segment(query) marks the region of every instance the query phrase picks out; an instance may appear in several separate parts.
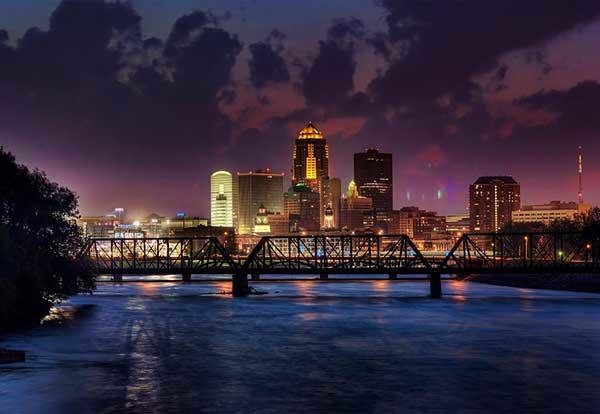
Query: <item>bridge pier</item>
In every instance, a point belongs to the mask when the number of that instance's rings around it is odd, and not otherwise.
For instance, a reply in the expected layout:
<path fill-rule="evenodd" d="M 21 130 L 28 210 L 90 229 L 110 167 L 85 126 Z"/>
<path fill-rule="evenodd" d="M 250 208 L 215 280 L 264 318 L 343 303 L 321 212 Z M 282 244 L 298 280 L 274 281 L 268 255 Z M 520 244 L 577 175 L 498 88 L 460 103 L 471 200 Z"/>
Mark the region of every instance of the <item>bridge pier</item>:
<path fill-rule="evenodd" d="M 244 297 L 248 296 L 249 290 L 247 274 L 239 273 L 232 276 L 232 293 L 233 297 Z"/>
<path fill-rule="evenodd" d="M 112 280 L 115 282 L 122 282 L 123 280 L 123 275 L 121 274 L 116 274 L 112 276 Z"/>
<path fill-rule="evenodd" d="M 182 281 L 186 282 L 190 282 L 191 280 L 191 273 L 187 272 L 186 273 L 182 273 Z"/>
<path fill-rule="evenodd" d="M 442 296 L 441 278 L 441 274 L 439 272 L 435 272 L 430 275 L 430 297 L 433 298 L 441 298 Z"/>
<path fill-rule="evenodd" d="M 397 274 L 395 273 L 391 273 L 388 275 L 388 279 L 392 280 L 396 280 L 397 278 Z"/>
<path fill-rule="evenodd" d="M 328 280 L 328 274 L 326 273 L 321 273 L 319 276 L 320 280 Z"/>
<path fill-rule="evenodd" d="M 251 279 L 255 281 L 261 280 L 260 279 L 260 274 L 258 273 L 252 273 L 251 275 Z"/>

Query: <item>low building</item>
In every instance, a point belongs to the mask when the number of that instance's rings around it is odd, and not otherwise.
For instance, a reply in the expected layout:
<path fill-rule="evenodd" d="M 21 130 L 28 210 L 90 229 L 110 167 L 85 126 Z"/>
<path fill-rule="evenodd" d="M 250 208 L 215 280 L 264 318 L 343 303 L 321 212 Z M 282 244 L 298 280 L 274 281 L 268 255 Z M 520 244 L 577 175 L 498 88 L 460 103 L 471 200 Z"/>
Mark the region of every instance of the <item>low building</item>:
<path fill-rule="evenodd" d="M 575 202 L 571 202 L 551 201 L 550 203 L 538 205 L 525 205 L 520 209 L 512 212 L 512 221 L 515 223 L 519 223 L 538 222 L 548 224 L 556 220 L 563 219 L 567 219 L 572 220 L 575 216 L 577 214 L 585 213 L 591 209 L 591 205 L 587 204 L 579 204 Z"/>
<path fill-rule="evenodd" d="M 433 237 L 432 235 L 437 233 L 442 234 L 446 234 L 446 217 L 439 215 L 435 212 L 423 210 L 414 206 L 409 206 L 393 212 L 390 223 L 390 233 L 405 234 L 411 238 L 420 239 L 429 239 Z"/>
<path fill-rule="evenodd" d="M 446 216 L 446 232 L 454 236 L 459 236 L 459 237 L 463 234 L 470 232 L 470 218 L 468 214 L 453 214 Z"/>

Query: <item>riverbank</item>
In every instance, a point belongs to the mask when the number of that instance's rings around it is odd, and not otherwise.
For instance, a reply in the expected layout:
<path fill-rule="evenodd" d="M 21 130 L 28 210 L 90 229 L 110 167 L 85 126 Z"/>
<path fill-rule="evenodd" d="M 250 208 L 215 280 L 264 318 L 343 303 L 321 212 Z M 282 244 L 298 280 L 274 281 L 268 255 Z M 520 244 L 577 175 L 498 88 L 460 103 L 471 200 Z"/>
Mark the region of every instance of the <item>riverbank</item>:
<path fill-rule="evenodd" d="M 542 289 L 583 292 L 600 293 L 600 275 L 588 274 L 543 274 L 539 275 L 519 274 L 478 274 L 468 276 L 462 280 L 466 281 L 494 285 L 515 287 L 519 288 Z"/>

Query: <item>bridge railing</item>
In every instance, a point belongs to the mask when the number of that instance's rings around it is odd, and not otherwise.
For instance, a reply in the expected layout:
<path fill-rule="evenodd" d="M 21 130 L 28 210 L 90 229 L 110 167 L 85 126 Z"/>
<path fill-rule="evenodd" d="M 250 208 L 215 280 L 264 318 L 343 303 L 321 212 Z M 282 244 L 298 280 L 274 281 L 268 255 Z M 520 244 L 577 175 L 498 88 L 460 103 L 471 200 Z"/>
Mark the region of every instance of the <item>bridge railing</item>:
<path fill-rule="evenodd" d="M 461 237 L 450 251 L 441 266 L 447 270 L 496 271 L 502 270 L 506 271 L 531 270 L 539 271 L 570 270 L 574 271 L 593 270 L 600 270 L 600 261 L 598 256 L 599 244 L 598 240 L 581 232 L 530 232 L 528 233 L 500 233 L 466 234 Z"/>

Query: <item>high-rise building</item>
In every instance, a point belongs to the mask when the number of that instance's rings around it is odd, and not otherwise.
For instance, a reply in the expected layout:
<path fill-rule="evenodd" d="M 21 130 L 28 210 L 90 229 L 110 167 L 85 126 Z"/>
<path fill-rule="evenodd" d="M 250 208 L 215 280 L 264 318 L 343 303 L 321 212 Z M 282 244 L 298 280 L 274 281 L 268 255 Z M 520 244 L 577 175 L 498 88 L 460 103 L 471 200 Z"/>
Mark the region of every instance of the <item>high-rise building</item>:
<path fill-rule="evenodd" d="M 322 177 L 321 180 L 319 194 L 320 192 L 320 226 L 324 229 L 334 229 L 339 228 L 340 213 L 341 205 L 341 182 L 339 178 Z"/>
<path fill-rule="evenodd" d="M 342 229 L 353 230 L 362 230 L 373 227 L 373 206 L 372 201 L 369 197 L 364 197 L 359 194 L 358 189 L 353 179 L 349 184 L 345 197 L 341 199 L 340 222 L 340 226 Z"/>
<path fill-rule="evenodd" d="M 390 214 L 393 209 L 393 186 L 392 153 L 381 153 L 376 149 L 371 148 L 363 152 L 354 154 L 354 177 L 359 191 L 361 195 L 372 199 L 375 226 L 386 227 L 390 219 Z"/>
<path fill-rule="evenodd" d="M 322 132 L 310 122 L 305 128 L 300 131 L 293 147 L 293 156 L 292 181 L 293 185 L 299 184 L 303 184 L 309 187 L 314 191 L 318 191 L 321 177 L 329 177 L 329 171 L 328 167 L 329 161 L 329 148 Z"/>
<path fill-rule="evenodd" d="M 227 171 L 217 171 L 211 174 L 210 181 L 210 191 L 211 225 L 215 227 L 235 227 L 237 219 L 237 178 Z"/>
<path fill-rule="evenodd" d="M 298 231 L 302 230 L 309 231 L 318 231 L 320 228 L 320 210 L 319 201 L 320 197 L 318 193 L 314 191 L 309 187 L 303 184 L 296 184 L 289 189 L 284 195 L 284 215 L 288 215 L 291 231 Z"/>
<path fill-rule="evenodd" d="M 511 176 L 484 176 L 478 178 L 469 188 L 469 204 L 470 228 L 472 232 L 494 232 L 498 231 L 507 223 L 512 220 L 512 212 L 520 209 L 520 186 Z"/>
<path fill-rule="evenodd" d="M 259 208 L 263 205 L 267 212 L 271 214 L 283 213 L 283 185 L 284 173 L 274 173 L 269 169 L 265 169 L 254 172 L 244 173 L 237 173 L 238 180 L 239 196 L 238 234 L 252 234 L 254 227 L 255 219 L 257 215 Z"/>

